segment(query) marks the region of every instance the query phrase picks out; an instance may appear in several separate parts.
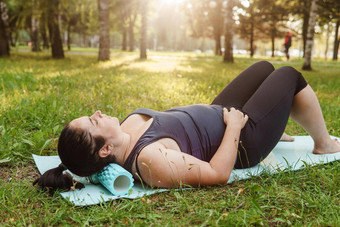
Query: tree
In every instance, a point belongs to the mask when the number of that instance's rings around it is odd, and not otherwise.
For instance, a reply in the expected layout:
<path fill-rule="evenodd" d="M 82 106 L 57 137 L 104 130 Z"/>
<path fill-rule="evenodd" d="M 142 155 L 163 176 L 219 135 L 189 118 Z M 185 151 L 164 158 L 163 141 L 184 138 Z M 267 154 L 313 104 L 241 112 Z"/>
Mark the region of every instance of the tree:
<path fill-rule="evenodd" d="M 301 9 L 302 9 L 303 23 L 302 38 L 303 36 L 303 56 L 305 56 L 306 49 L 308 36 L 308 31 L 310 18 L 311 6 L 311 0 L 300 0 L 300 4 L 302 4 L 298 7 L 296 8 Z"/>
<path fill-rule="evenodd" d="M 211 1 L 203 0 L 189 0 L 185 11 L 188 18 L 189 26 L 191 30 L 191 36 L 194 38 L 203 38 L 203 42 L 206 37 L 213 38 L 215 41 L 215 55 L 221 55 L 221 37 L 223 33 L 223 21 L 224 19 L 222 15 L 222 1 L 220 0 Z"/>
<path fill-rule="evenodd" d="M 6 23 L 7 31 L 7 37 L 9 40 L 9 45 L 14 46 L 18 38 L 18 28 L 17 30 L 18 24 L 18 20 L 20 16 L 18 15 L 21 15 L 23 10 L 22 9 L 21 3 L 19 0 L 19 4 L 17 1 L 6 1 L 6 5 L 7 17 L 8 18 Z M 3 0 L 1 1 L 4 2 Z"/>
<path fill-rule="evenodd" d="M 225 18 L 225 50 L 223 58 L 223 62 L 234 62 L 233 53 L 233 46 L 232 42 L 233 36 L 233 26 L 234 22 L 232 18 L 233 12 L 234 2 L 233 0 L 229 0 L 227 3 L 226 7 Z"/>
<path fill-rule="evenodd" d="M 133 51 L 135 47 L 135 36 L 134 32 L 135 28 L 135 25 L 139 11 L 139 1 L 135 0 L 115 0 L 112 8 L 114 12 L 114 21 L 118 24 L 118 28 L 122 35 L 122 50 L 126 50 L 129 49 L 129 51 Z"/>
<path fill-rule="evenodd" d="M 254 46 L 254 42 L 262 32 L 265 29 L 262 29 L 258 26 L 262 26 L 262 23 L 260 15 L 260 10 L 257 3 L 258 1 L 254 0 L 256 1 L 248 1 L 249 5 L 248 7 L 244 6 L 240 7 L 244 10 L 244 14 L 240 14 L 239 17 L 240 24 L 237 27 L 237 31 L 241 38 L 248 39 L 249 44 L 250 56 L 251 57 L 253 57 L 255 50 Z"/>
<path fill-rule="evenodd" d="M 329 23 L 327 23 L 326 34 L 326 38 L 325 53 L 324 51 L 325 56 L 324 59 L 327 60 L 327 56 L 329 47 L 329 43 L 330 33 L 331 27 L 330 29 L 331 24 Z"/>
<path fill-rule="evenodd" d="M 81 25 L 79 26 L 82 27 L 77 30 L 82 30 L 82 29 L 86 30 L 82 24 L 81 11 L 80 13 L 80 9 L 87 10 L 87 9 L 82 8 L 83 4 L 87 4 L 78 0 L 73 0 L 71 1 L 62 1 L 61 4 L 61 16 L 63 24 L 67 34 L 65 41 L 68 50 L 71 50 L 71 32 L 73 32 L 77 27 L 77 25 Z"/>
<path fill-rule="evenodd" d="M 32 45 L 31 48 L 33 52 L 35 52 L 40 51 L 40 47 L 39 32 L 39 13 L 40 15 L 39 8 L 39 1 L 37 0 L 32 0 L 32 6 L 31 25 L 31 41 Z"/>
<path fill-rule="evenodd" d="M 100 33 L 99 46 L 99 53 L 98 60 L 101 61 L 109 60 L 110 58 L 110 40 L 109 33 L 110 29 L 109 22 L 109 0 L 98 0 L 99 18 L 99 29 Z"/>
<path fill-rule="evenodd" d="M 9 38 L 12 46 L 14 46 L 19 36 L 19 31 L 24 31 L 28 33 L 30 38 L 31 48 L 32 51 L 40 51 L 40 33 L 39 35 L 41 16 L 43 11 L 48 10 L 44 5 L 44 0 L 31 0 L 27 1 L 23 0 L 13 0 L 11 1 L 7 1 L 9 6 Z"/>
<path fill-rule="evenodd" d="M 340 12 L 335 26 L 334 42 L 333 55 L 333 60 L 337 60 L 338 58 L 338 52 L 340 44 L 339 30 L 340 22 Z"/>
<path fill-rule="evenodd" d="M 48 17 L 47 21 L 51 46 L 52 58 L 59 59 L 64 58 L 64 53 L 63 48 L 60 31 L 59 24 L 59 7 L 60 1 L 58 0 L 45 0 L 45 3 L 47 7 L 47 13 Z"/>
<path fill-rule="evenodd" d="M 286 21 L 288 18 L 288 12 L 282 3 L 278 1 L 264 0 L 259 0 L 259 3 L 258 1 L 261 17 L 261 23 L 264 28 L 261 33 L 265 36 L 260 38 L 265 39 L 269 38 L 271 40 L 272 46 L 272 57 L 276 56 L 275 55 L 275 38 L 280 37 L 285 33 L 281 32 L 282 28 L 282 23 L 280 22 Z"/>
<path fill-rule="evenodd" d="M 99 18 L 98 1 L 88 0 L 78 0 L 75 5 L 76 11 L 74 16 L 72 15 L 75 13 L 70 12 L 71 17 L 77 17 L 77 13 L 79 15 L 77 19 L 76 18 L 76 23 L 73 23 L 70 30 L 75 33 L 79 34 L 79 39 L 78 41 L 80 45 L 84 46 L 88 46 L 92 47 L 93 42 L 88 38 L 91 36 L 98 35 L 99 31 Z M 74 3 L 71 4 L 74 5 Z"/>
<path fill-rule="evenodd" d="M 129 51 L 133 51 L 135 47 L 135 33 L 134 35 L 136 25 L 137 17 L 140 11 L 139 8 L 140 4 L 139 1 L 135 0 L 116 0 L 113 5 L 114 15 L 114 22 L 116 22 L 118 26 L 118 28 L 122 35 L 122 50 L 126 50 L 129 49 Z"/>
<path fill-rule="evenodd" d="M 8 24 L 7 18 L 8 20 L 8 16 L 6 8 L 6 3 L 2 0 L 0 0 L 0 57 L 5 56 L 9 56 L 10 54 L 9 43 L 8 41 L 7 30 L 6 28 Z"/>
<path fill-rule="evenodd" d="M 127 50 L 127 46 L 128 26 L 128 20 L 129 14 L 128 16 L 129 11 L 128 9 L 128 5 L 126 2 L 126 0 L 117 0 L 113 3 L 115 4 L 112 6 L 113 11 L 113 15 L 114 19 L 113 21 L 117 23 L 118 30 L 121 32 L 122 38 L 122 50 L 125 51 Z"/>
<path fill-rule="evenodd" d="M 151 13 L 152 19 L 148 21 L 148 42 L 150 46 L 150 41 L 152 41 L 152 46 L 154 50 L 161 49 L 167 49 L 176 50 L 181 49 L 181 50 L 190 48 L 182 38 L 183 34 L 186 33 L 188 27 L 184 25 L 187 17 L 183 12 L 186 7 L 184 8 L 185 3 L 179 4 L 173 1 L 163 1 L 160 3 L 153 2 L 157 4 L 149 5 L 153 10 L 148 13 L 148 19 Z"/>
<path fill-rule="evenodd" d="M 318 9 L 316 2 L 318 0 L 312 0 L 311 4 L 309 20 L 308 24 L 308 28 L 306 44 L 305 56 L 304 59 L 305 59 L 303 64 L 302 69 L 307 70 L 312 70 L 311 66 L 312 48 L 313 44 L 314 32 L 316 22 L 317 12 L 317 7 Z"/>
<path fill-rule="evenodd" d="M 147 14 L 148 0 L 142 0 L 141 3 L 141 32 L 140 49 L 140 59 L 147 59 L 147 55 L 146 51 L 147 47 Z"/>
<path fill-rule="evenodd" d="M 276 56 L 275 55 L 275 41 L 277 37 L 281 37 L 283 34 L 282 30 L 284 29 L 283 22 L 288 19 L 288 10 L 286 9 L 281 1 L 261 0 L 250 0 L 246 3 L 244 0 L 242 5 L 240 7 L 243 11 L 239 16 L 240 23 L 237 27 L 237 31 L 241 37 L 248 40 L 249 44 L 250 56 L 253 57 L 256 48 L 255 41 L 260 40 L 270 41 L 272 45 L 271 46 L 272 57 Z"/>
<path fill-rule="evenodd" d="M 329 32 L 329 29 L 330 23 L 334 23 L 335 27 L 334 31 L 334 35 L 333 56 L 333 60 L 337 60 L 338 56 L 338 52 L 340 41 L 339 35 L 340 17 L 340 1 L 338 0 L 321 0 L 323 1 L 318 1 L 319 6 L 319 12 L 318 10 L 319 18 L 320 25 L 327 24 L 327 32 Z M 327 43 L 328 45 L 328 41 L 327 39 Z"/>
<path fill-rule="evenodd" d="M 128 28 L 129 46 L 129 51 L 133 51 L 134 49 L 135 44 L 134 31 L 135 24 L 137 17 L 137 13 L 138 11 L 136 6 L 138 6 L 138 3 L 134 0 L 130 0 L 127 2 L 128 6 Z"/>
<path fill-rule="evenodd" d="M 40 28 L 46 24 L 41 24 L 41 21 L 45 22 L 42 18 L 42 13 L 44 12 L 48 13 L 47 4 L 45 4 L 45 0 L 28 0 L 30 1 L 22 0 L 13 0 L 11 1 L 7 1 L 9 6 L 9 38 L 12 46 L 15 46 L 19 36 L 19 32 L 25 31 L 29 36 L 29 40 L 31 44 L 31 50 L 35 52 L 36 51 L 40 51 Z"/>
<path fill-rule="evenodd" d="M 293 0 L 295 1 L 289 0 L 281 0 L 291 15 L 297 15 L 300 19 L 301 17 L 303 22 L 302 26 L 302 30 L 303 48 L 303 57 L 305 54 L 306 45 L 307 39 L 307 33 L 309 21 L 310 11 L 311 4 L 311 0 Z"/>
<path fill-rule="evenodd" d="M 222 2 L 221 0 L 217 0 L 215 1 L 210 1 L 209 6 L 209 13 L 208 15 L 213 29 L 212 34 L 213 32 L 213 37 L 215 41 L 215 55 L 222 55 L 222 53 L 221 46 L 222 48 L 221 42 L 221 38 L 223 31 L 223 18 L 224 20 L 222 13 L 223 8 L 222 7 Z"/>

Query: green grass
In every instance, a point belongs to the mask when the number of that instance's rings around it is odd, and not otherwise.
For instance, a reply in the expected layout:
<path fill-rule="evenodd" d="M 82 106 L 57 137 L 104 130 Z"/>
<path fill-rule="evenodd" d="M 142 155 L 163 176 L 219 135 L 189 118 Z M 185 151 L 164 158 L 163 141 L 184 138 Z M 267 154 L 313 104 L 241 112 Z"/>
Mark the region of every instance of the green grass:
<path fill-rule="evenodd" d="M 234 64 L 223 64 L 220 57 L 187 53 L 150 53 L 148 61 L 139 61 L 137 53 L 123 53 L 115 50 L 110 62 L 98 63 L 96 55 L 69 55 L 63 60 L 52 60 L 47 53 L 14 53 L 9 59 L 0 59 L 0 160 L 5 160 L 0 166 L 0 226 L 45 225 L 151 225 L 187 226 L 192 225 L 253 225 L 338 226 L 340 222 L 340 185 L 339 162 L 313 167 L 308 167 L 302 171 L 281 173 L 271 176 L 266 175 L 220 187 L 211 187 L 188 191 L 172 191 L 134 200 L 122 199 L 95 206 L 85 207 L 73 207 L 57 193 L 51 196 L 31 185 L 38 174 L 31 157 L 32 153 L 42 155 L 55 155 L 58 136 L 63 126 L 72 119 L 84 115 L 89 115 L 98 109 L 105 113 L 116 116 L 121 120 L 130 112 L 141 107 L 164 110 L 172 107 L 197 103 L 210 103 L 216 94 L 241 71 L 251 64 L 262 59 L 252 59 L 237 57 Z M 332 135 L 340 136 L 340 64 L 335 62 L 319 60 L 313 62 L 314 71 L 302 73 L 318 95 L 329 131 Z M 294 135 L 306 135 L 302 128 L 290 121 L 286 131 Z M 288 65 L 278 58 L 266 60 L 272 61 L 276 67 Z M 303 60 L 294 59 L 288 64 L 300 69 Z"/>

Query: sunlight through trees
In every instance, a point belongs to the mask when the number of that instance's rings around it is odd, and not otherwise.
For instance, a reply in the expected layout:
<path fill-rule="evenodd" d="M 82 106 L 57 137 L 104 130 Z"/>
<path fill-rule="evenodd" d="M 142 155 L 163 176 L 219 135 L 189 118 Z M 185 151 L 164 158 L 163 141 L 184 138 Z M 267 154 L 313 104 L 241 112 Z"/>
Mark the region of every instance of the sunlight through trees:
<path fill-rule="evenodd" d="M 28 46 L 31 51 L 42 51 L 50 48 L 52 58 L 64 58 L 64 46 L 69 52 L 74 47 L 85 47 L 98 48 L 98 60 L 109 60 L 110 49 L 120 49 L 124 51 L 133 51 L 138 50 L 141 58 L 146 58 L 148 51 L 192 51 L 223 56 L 221 60 L 231 62 L 234 55 L 263 56 L 284 56 L 282 43 L 284 39 L 284 34 L 289 30 L 292 34 L 292 40 L 291 57 L 306 57 L 309 62 L 315 56 L 337 60 L 340 40 L 339 36 L 340 16 L 340 2 L 336 0 L 330 0 L 316 1 L 315 9 L 311 15 L 312 4 L 310 0 L 163 0 L 156 1 L 152 0 L 75 0 L 71 1 L 63 0 L 0 0 L 0 56 L 8 56 L 11 50 L 23 46 Z M 315 19 L 315 24 L 311 25 L 314 20 L 309 20 L 312 14 Z M 309 32 L 312 26 L 314 31 L 313 35 Z"/>

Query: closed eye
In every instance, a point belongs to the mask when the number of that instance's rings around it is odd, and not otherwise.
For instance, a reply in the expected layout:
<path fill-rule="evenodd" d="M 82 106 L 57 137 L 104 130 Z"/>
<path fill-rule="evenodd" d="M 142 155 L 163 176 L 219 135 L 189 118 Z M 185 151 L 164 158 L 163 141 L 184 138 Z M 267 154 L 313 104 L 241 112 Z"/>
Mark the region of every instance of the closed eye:
<path fill-rule="evenodd" d="M 98 125 L 98 121 L 96 120 L 92 120 L 89 116 L 89 120 L 93 126 L 97 126 Z"/>

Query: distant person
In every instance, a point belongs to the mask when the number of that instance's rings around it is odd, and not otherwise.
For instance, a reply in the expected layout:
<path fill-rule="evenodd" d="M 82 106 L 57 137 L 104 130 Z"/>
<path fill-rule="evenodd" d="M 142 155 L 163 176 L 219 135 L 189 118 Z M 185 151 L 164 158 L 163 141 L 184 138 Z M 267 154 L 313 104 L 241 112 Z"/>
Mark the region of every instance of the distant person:
<path fill-rule="evenodd" d="M 151 186 L 166 188 L 180 187 L 181 185 L 202 186 L 221 184 L 226 184 L 233 168 L 248 168 L 256 165 L 267 156 L 279 141 L 283 133 L 290 115 L 298 123 L 310 134 L 314 141 L 314 148 L 313 153 L 318 154 L 334 153 L 340 151 L 340 143 L 336 140 L 332 140 L 327 130 L 317 97 L 300 72 L 289 66 L 285 66 L 275 70 L 270 62 L 262 61 L 254 64 L 246 69 L 221 91 L 210 104 L 199 104 L 173 108 L 162 112 L 143 108 L 132 112 L 120 123 L 116 117 L 111 117 L 97 111 L 91 116 L 84 116 L 71 121 L 62 131 L 58 143 L 58 153 L 62 162 L 59 167 L 49 170 L 35 182 L 41 187 L 70 188 L 72 181 L 69 176 L 62 174 L 66 168 L 78 176 L 88 176 L 100 171 L 107 165 L 111 163 L 116 163 L 122 166 L 133 175 L 136 180 L 140 180 Z M 111 100 L 116 103 L 121 100 Z"/>
<path fill-rule="evenodd" d="M 284 41 L 283 47 L 284 45 L 286 56 L 288 62 L 290 58 L 289 53 L 289 48 L 291 47 L 292 41 L 292 34 L 288 31 L 286 34 L 285 43 Z"/>

